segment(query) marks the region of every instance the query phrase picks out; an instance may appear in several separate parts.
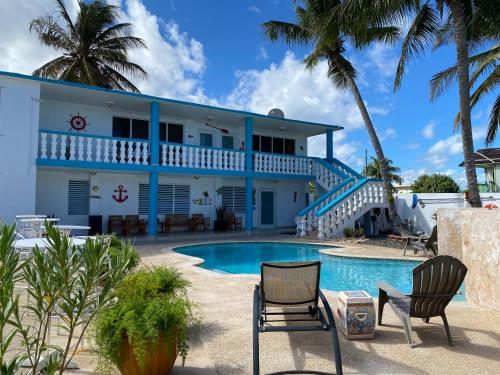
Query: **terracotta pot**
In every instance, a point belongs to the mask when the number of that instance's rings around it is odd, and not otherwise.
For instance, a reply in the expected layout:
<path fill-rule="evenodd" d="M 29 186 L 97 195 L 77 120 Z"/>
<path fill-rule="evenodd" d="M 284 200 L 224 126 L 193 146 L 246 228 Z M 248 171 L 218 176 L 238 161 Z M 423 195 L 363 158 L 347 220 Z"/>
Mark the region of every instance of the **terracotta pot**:
<path fill-rule="evenodd" d="M 178 354 L 176 342 L 175 338 L 173 338 L 160 336 L 156 345 L 147 350 L 149 354 L 145 361 L 144 368 L 140 367 L 136 359 L 131 346 L 126 338 L 122 341 L 121 352 L 123 362 L 119 372 L 124 375 L 168 375 L 171 371 Z"/>

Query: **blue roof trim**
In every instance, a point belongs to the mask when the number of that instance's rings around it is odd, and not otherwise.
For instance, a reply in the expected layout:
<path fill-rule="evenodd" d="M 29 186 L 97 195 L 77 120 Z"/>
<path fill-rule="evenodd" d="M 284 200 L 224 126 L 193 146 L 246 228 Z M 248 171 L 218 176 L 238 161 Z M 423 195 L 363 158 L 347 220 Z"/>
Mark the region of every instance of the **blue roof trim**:
<path fill-rule="evenodd" d="M 145 94 L 105 88 L 78 83 L 61 80 L 49 79 L 50 78 L 32 76 L 18 73 L 4 71 L 0 71 L 0 76 L 3 76 L 41 82 L 79 88 L 128 96 L 145 99 L 152 101 L 184 105 L 200 108 L 228 112 L 241 115 L 247 117 L 251 117 L 276 120 L 291 123 L 302 124 L 306 125 L 319 126 L 334 130 L 341 130 L 345 128 L 339 126 L 312 122 L 285 118 L 283 119 L 267 115 L 219 107 L 203 104 L 189 102 L 178 100 L 159 97 Z"/>

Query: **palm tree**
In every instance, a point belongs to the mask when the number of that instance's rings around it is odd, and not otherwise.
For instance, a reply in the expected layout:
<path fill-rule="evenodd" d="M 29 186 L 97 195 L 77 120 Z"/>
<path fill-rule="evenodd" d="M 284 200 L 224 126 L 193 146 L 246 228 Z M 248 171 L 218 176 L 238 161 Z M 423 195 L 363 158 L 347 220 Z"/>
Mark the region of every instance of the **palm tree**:
<path fill-rule="evenodd" d="M 500 45 L 498 44 L 487 50 L 469 57 L 469 62 L 470 66 L 473 70 L 470 79 L 470 83 L 471 89 L 476 83 L 478 85 L 471 95 L 471 107 L 473 107 L 486 95 L 494 90 L 500 83 L 500 65 L 498 64 L 500 59 Z M 457 66 L 456 64 L 434 75 L 431 81 L 431 100 L 433 100 L 448 90 L 452 83 L 457 80 Z M 500 120 L 500 95 L 497 96 L 490 114 L 488 129 L 485 143 L 488 145 L 492 144 L 495 139 Z M 456 129 L 460 124 L 460 112 L 455 116 L 454 126 Z M 483 76 L 484 80 L 480 81 Z"/>
<path fill-rule="evenodd" d="M 382 177 L 379 160 L 377 158 L 371 157 L 371 161 L 363 170 L 363 175 L 370 177 L 381 179 Z M 395 183 L 401 185 L 405 179 L 400 176 L 396 174 L 400 172 L 400 168 L 392 165 L 393 161 L 389 159 L 386 159 L 387 165 L 387 169 L 391 183 Z"/>
<path fill-rule="evenodd" d="M 406 63 L 421 55 L 425 50 L 427 46 L 431 46 L 435 40 L 445 36 L 450 36 L 456 52 L 460 118 L 465 169 L 470 195 L 469 199 L 473 207 L 481 207 L 474 158 L 474 150 L 471 121 L 471 106 L 469 72 L 469 52 L 471 47 L 475 47 L 492 38 L 497 38 L 500 32 L 498 26 L 500 18 L 499 1 L 482 0 L 353 0 L 346 2 L 343 12 L 344 17 L 361 25 L 370 22 L 381 25 L 398 23 L 404 23 L 409 17 L 411 21 L 402 43 L 401 57 L 397 69 L 395 83 L 395 89 L 399 88 L 405 69 Z"/>
<path fill-rule="evenodd" d="M 30 31 L 35 32 L 41 42 L 62 52 L 62 56 L 55 58 L 34 71 L 33 75 L 110 88 L 139 92 L 136 86 L 129 81 L 124 75 L 130 75 L 141 78 L 146 78 L 147 74 L 142 67 L 128 60 L 127 51 L 133 48 L 146 47 L 143 40 L 131 35 L 131 23 L 118 23 L 117 7 L 98 0 L 90 2 L 78 1 L 79 9 L 76 19 L 72 20 L 65 7 L 63 0 L 57 0 L 58 18 L 48 15 L 33 20 L 30 25 Z M 60 19 L 65 24 L 60 24 Z"/>
<path fill-rule="evenodd" d="M 308 44 L 312 46 L 312 51 L 304 60 L 306 68 L 311 69 L 317 66 L 320 61 L 326 61 L 328 66 L 327 75 L 335 87 L 350 90 L 359 109 L 371 142 L 380 165 L 380 170 L 384 183 L 390 208 L 390 214 L 391 220 L 396 214 L 391 182 L 387 167 L 387 161 L 385 157 L 377 134 L 356 82 L 356 70 L 349 60 L 345 57 L 346 41 L 356 48 L 363 48 L 374 42 L 395 42 L 400 36 L 399 28 L 388 26 L 380 26 L 369 24 L 362 25 L 342 23 L 341 11 L 342 0 L 303 0 L 303 6 L 295 6 L 296 23 L 277 21 L 270 21 L 263 24 L 266 37 L 272 41 L 282 40 L 289 44 Z"/>

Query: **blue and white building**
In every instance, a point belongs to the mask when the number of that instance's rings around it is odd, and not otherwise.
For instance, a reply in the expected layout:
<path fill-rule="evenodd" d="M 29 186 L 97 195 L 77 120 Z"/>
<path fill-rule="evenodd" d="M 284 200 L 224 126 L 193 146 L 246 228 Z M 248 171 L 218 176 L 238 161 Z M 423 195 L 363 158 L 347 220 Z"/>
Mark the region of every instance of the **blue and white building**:
<path fill-rule="evenodd" d="M 87 225 L 89 215 L 102 215 L 104 229 L 109 215 L 139 214 L 148 221 L 148 235 L 155 235 L 158 230 L 155 219 L 171 213 L 201 214 L 214 220 L 216 207 L 224 205 L 228 211 L 242 217 L 244 229 L 296 226 L 300 236 L 316 231 L 321 238 L 335 236 L 374 207 L 385 207 L 385 197 L 381 181 L 366 179 L 333 157 L 332 132 L 341 131 L 342 127 L 280 117 L 279 110 L 275 116 L 228 109 L 139 94 L 5 72 L 0 72 L 0 217 L 5 222 L 12 222 L 17 214 L 53 214 L 66 223 Z M 307 138 L 326 133 L 327 159 L 309 157 L 307 153 Z M 315 200 L 310 193 L 310 181 L 315 183 Z"/>

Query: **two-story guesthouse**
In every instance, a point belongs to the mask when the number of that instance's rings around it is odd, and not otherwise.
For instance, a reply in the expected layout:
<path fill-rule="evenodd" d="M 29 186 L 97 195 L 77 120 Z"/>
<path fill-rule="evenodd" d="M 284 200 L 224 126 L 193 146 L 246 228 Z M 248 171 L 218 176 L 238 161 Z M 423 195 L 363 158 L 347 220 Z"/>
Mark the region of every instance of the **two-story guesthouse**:
<path fill-rule="evenodd" d="M 322 237 L 332 236 L 372 207 L 383 205 L 384 197 L 379 181 L 367 180 L 333 157 L 332 133 L 342 127 L 284 118 L 279 111 L 266 115 L 199 104 L 0 71 L 0 218 L 11 223 L 15 215 L 30 213 L 54 215 L 71 224 L 87 224 L 90 215 L 102 216 L 104 229 L 109 215 L 139 215 L 148 222 L 147 233 L 154 236 L 158 230 L 157 220 L 171 213 L 201 214 L 214 220 L 217 207 L 224 206 L 226 211 L 242 218 L 244 229 L 296 225 L 300 235 L 317 230 Z M 326 160 L 307 156 L 307 137 L 326 133 Z M 316 184 L 316 200 L 308 199 L 311 180 Z"/>

